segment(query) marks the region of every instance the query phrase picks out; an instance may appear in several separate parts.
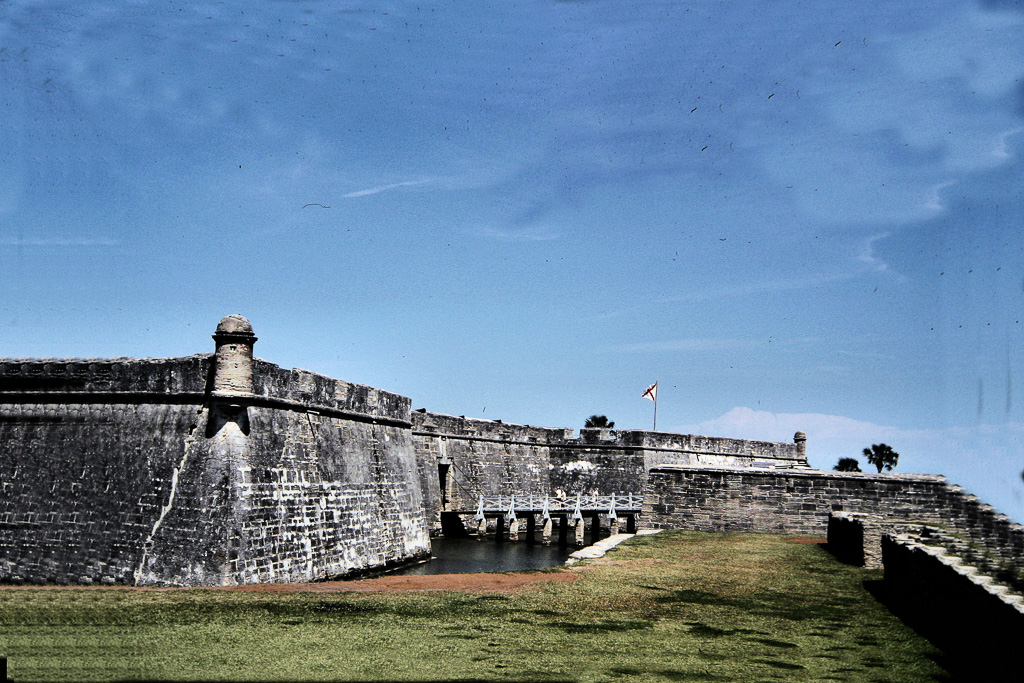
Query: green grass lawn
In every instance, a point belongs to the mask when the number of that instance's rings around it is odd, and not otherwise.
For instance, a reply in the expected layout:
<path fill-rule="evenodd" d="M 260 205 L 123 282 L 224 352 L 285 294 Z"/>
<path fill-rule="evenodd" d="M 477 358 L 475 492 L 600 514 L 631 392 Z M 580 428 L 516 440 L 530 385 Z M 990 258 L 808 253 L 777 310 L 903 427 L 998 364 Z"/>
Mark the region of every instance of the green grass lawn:
<path fill-rule="evenodd" d="M 945 672 L 931 659 L 939 653 L 874 600 L 863 586 L 881 573 L 841 565 L 817 545 L 792 543 L 779 536 L 674 532 L 632 539 L 584 568 L 574 582 L 544 583 L 510 595 L 439 592 L 376 594 L 336 593 L 263 594 L 195 589 L 160 591 L 53 589 L 0 589 L 0 655 L 8 658 L 9 675 L 14 681 L 140 679 L 261 681 L 428 680 L 456 679 L 622 681 L 923 681 L 946 680 Z"/>

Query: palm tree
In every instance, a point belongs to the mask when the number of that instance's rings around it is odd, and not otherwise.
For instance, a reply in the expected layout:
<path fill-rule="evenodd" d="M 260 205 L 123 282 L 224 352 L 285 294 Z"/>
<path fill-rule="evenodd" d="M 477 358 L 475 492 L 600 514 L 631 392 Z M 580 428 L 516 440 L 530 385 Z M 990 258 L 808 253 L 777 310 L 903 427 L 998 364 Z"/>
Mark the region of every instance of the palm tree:
<path fill-rule="evenodd" d="M 854 458 L 848 457 L 841 457 L 834 468 L 835 471 L 846 472 L 860 472 L 862 471 L 859 466 L 859 462 Z"/>
<path fill-rule="evenodd" d="M 615 424 L 614 421 L 609 421 L 605 415 L 592 415 L 585 420 L 585 428 L 590 429 L 597 429 L 601 428 L 606 429 L 613 429 Z"/>
<path fill-rule="evenodd" d="M 891 447 L 883 443 L 872 445 L 870 449 L 867 448 L 863 449 L 863 454 L 869 463 L 877 467 L 879 473 L 883 472 L 883 468 L 887 470 L 892 470 L 897 463 L 899 456 Z"/>

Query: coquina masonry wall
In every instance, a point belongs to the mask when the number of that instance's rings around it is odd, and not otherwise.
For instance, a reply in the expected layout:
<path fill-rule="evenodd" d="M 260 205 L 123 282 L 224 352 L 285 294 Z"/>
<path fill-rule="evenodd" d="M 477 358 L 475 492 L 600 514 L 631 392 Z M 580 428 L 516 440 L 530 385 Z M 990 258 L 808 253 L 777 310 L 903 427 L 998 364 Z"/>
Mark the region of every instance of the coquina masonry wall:
<path fill-rule="evenodd" d="M 888 606 L 901 618 L 943 650 L 945 654 L 969 680 L 1002 681 L 1019 679 L 1020 666 L 1020 640 L 1024 630 L 1024 599 L 1010 592 L 942 548 L 926 545 L 918 536 L 883 534 L 881 541 Z"/>
<path fill-rule="evenodd" d="M 0 360 L 0 580 L 67 583 L 119 583 L 137 585 L 222 585 L 331 578 L 426 556 L 429 547 L 407 398 L 300 370 L 287 370 L 250 356 L 251 391 L 216 391 L 216 356 L 204 355 L 168 359 Z"/>
<path fill-rule="evenodd" d="M 550 444 L 572 435 L 572 430 L 544 428 L 452 416 L 416 410 L 412 415 L 415 447 L 421 470 L 421 486 L 425 493 L 425 515 L 439 523 L 439 511 L 473 508 L 480 494 L 544 495 L 550 492 Z"/>
<path fill-rule="evenodd" d="M 758 462 L 780 467 L 806 467 L 805 437 L 799 432 L 795 443 L 779 443 L 630 430 L 582 429 L 577 439 L 572 429 L 538 427 L 446 415 L 421 410 L 412 412 L 414 438 L 428 518 L 437 521 L 439 511 L 475 508 L 479 495 L 513 494 L 521 496 L 553 494 L 558 488 L 570 495 L 595 489 L 602 494 L 643 492 L 649 468 L 668 463 L 747 466 Z"/>
<path fill-rule="evenodd" d="M 714 531 L 736 530 L 775 533 L 826 535 L 830 512 L 866 513 L 890 525 L 906 522 L 929 523 L 961 532 L 998 557 L 1013 562 L 1024 569 L 1024 528 L 938 475 L 846 473 L 809 470 L 780 470 L 667 466 L 653 469 L 649 474 L 642 519 L 645 527 L 661 529 L 684 529 Z"/>

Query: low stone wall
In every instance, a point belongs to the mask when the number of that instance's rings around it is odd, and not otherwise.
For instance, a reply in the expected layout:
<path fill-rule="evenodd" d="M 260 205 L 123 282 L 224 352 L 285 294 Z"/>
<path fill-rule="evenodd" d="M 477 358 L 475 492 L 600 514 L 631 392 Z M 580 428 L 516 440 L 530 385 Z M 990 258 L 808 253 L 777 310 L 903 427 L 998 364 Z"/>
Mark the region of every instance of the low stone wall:
<path fill-rule="evenodd" d="M 683 528 L 712 531 L 738 530 L 825 535 L 829 516 L 832 511 L 883 512 L 892 518 L 909 519 L 929 510 L 939 511 L 944 478 L 933 475 L 863 475 L 805 470 L 774 470 L 750 468 L 718 468 L 667 466 L 653 469 L 649 473 L 644 508 L 645 526 L 652 528 Z"/>
<path fill-rule="evenodd" d="M 926 545 L 913 536 L 884 534 L 881 543 L 884 564 L 885 598 L 895 613 L 942 649 L 950 657 L 955 668 L 974 680 L 1008 681 L 1018 680 L 1020 670 L 1019 649 L 1024 627 L 1024 598 L 1012 594 L 941 548 Z"/>
<path fill-rule="evenodd" d="M 650 470 L 645 494 L 643 525 L 648 528 L 687 529 L 714 531 L 737 530 L 761 532 L 824 535 L 828 532 L 829 514 L 836 512 L 864 513 L 879 519 L 887 530 L 898 524 L 917 523 L 943 527 L 963 533 L 999 558 L 1024 568 L 1024 528 L 937 475 L 843 473 L 808 470 L 779 470 L 667 466 Z M 863 533 L 879 533 L 876 527 Z"/>
<path fill-rule="evenodd" d="M 915 534 L 932 537 L 942 533 L 936 527 L 906 522 L 890 522 L 879 516 L 862 513 L 842 512 L 834 512 L 829 515 L 827 527 L 827 548 L 836 558 L 845 563 L 872 569 L 883 567 L 881 543 L 884 534 Z"/>

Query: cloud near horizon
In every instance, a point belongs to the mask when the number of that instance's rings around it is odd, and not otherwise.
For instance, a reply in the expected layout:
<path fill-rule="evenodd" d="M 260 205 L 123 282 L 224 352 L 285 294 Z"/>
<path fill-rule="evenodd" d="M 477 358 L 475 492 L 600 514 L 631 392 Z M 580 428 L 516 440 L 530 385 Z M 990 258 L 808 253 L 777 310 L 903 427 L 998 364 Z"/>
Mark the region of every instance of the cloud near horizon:
<path fill-rule="evenodd" d="M 832 469 L 840 457 L 856 457 L 865 471 L 870 469 L 862 455 L 863 449 L 877 443 L 887 443 L 901 455 L 895 472 L 937 473 L 958 472 L 955 483 L 981 496 L 983 500 L 1018 521 L 1024 520 L 1024 424 L 1013 422 L 933 429 L 908 429 L 862 421 L 843 416 L 814 413 L 776 413 L 739 406 L 714 419 L 670 429 L 678 432 L 723 435 L 738 438 L 789 442 L 797 430 L 808 435 L 807 448 L 809 464 L 819 469 Z"/>

